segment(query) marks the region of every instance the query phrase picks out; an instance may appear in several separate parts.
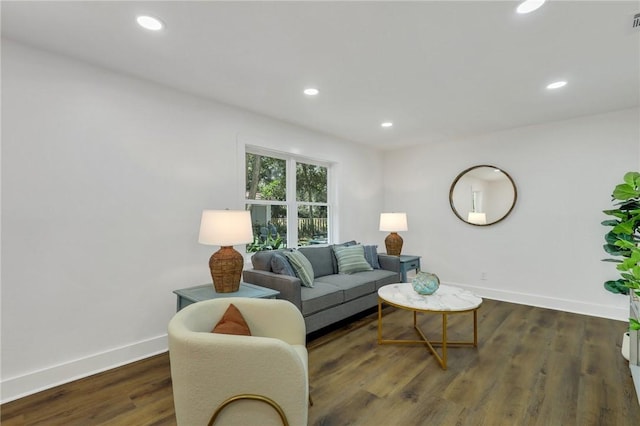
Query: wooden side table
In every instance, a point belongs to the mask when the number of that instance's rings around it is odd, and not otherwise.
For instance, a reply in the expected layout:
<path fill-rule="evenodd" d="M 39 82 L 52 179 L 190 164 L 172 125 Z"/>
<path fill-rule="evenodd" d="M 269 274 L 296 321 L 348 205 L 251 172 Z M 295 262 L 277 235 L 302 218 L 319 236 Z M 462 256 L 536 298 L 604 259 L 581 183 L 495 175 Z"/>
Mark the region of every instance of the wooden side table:
<path fill-rule="evenodd" d="M 241 282 L 239 291 L 228 293 L 219 293 L 215 291 L 212 283 L 173 291 L 177 296 L 177 311 L 191 304 L 196 302 L 218 298 L 235 297 L 264 298 L 275 298 L 280 294 L 278 291 L 262 287 L 252 284 Z"/>
<path fill-rule="evenodd" d="M 420 269 L 420 256 L 410 255 L 399 255 L 400 261 L 401 282 L 407 282 L 407 271 L 414 270 L 419 273 Z"/>

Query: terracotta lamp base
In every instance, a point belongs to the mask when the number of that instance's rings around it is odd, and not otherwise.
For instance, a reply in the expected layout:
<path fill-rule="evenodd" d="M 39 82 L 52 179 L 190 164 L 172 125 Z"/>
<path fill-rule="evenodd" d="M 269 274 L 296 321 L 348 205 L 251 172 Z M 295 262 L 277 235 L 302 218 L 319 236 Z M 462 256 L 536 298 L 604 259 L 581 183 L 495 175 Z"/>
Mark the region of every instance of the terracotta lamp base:
<path fill-rule="evenodd" d="M 224 293 L 237 292 L 239 289 L 242 271 L 244 264 L 244 260 L 241 254 L 230 246 L 223 246 L 210 257 L 209 265 L 215 290 L 219 293 Z"/>
<path fill-rule="evenodd" d="M 385 239 L 385 243 L 387 254 L 390 255 L 400 256 L 403 243 L 403 240 L 397 232 L 391 232 Z"/>

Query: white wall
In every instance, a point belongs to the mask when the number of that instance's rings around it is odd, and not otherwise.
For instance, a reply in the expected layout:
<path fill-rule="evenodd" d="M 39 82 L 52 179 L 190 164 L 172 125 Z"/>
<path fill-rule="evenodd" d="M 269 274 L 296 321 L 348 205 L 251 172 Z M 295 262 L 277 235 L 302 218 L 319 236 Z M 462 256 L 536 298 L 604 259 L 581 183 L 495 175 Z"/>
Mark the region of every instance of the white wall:
<path fill-rule="evenodd" d="M 603 290 L 602 282 L 618 277 L 614 265 L 599 260 L 607 257 L 602 248 L 606 228 L 599 223 L 607 218 L 601 211 L 611 207 L 610 195 L 626 171 L 637 170 L 640 133 L 640 113 L 637 108 L 607 114 L 516 129 L 441 144 L 395 151 L 386 155 L 384 163 L 385 209 L 408 212 L 409 231 L 404 233 L 404 253 L 422 255 L 422 269 L 437 273 L 442 282 L 464 286 L 485 297 L 623 320 L 628 317 L 628 299 Z M 518 190 L 518 201 L 510 216 L 500 223 L 486 227 L 469 226 L 455 217 L 448 203 L 449 186 L 459 172 L 476 164 L 494 165 L 508 172 L 514 179 Z M 487 279 L 481 281 L 483 271 Z"/>
<path fill-rule="evenodd" d="M 444 282 L 468 286 L 484 296 L 621 319 L 627 316 L 626 299 L 603 291 L 601 282 L 616 275 L 612 265 L 602 262 L 603 210 L 610 207 L 609 195 L 626 170 L 638 169 L 640 130 L 637 109 L 502 132 L 426 148 L 413 148 L 381 155 L 371 149 L 3 40 L 2 49 L 2 218 L 1 321 L 2 379 L 0 399 L 4 402 L 50 386 L 166 350 L 166 326 L 175 309 L 174 289 L 209 282 L 208 258 L 216 248 L 198 245 L 196 237 L 202 208 L 242 208 L 237 144 L 247 143 L 337 163 L 339 240 L 357 239 L 382 245 L 385 234 L 377 231 L 379 211 L 407 211 L 410 221 L 403 252 L 423 255 L 423 269 L 436 272 Z M 449 185 L 460 171 L 474 164 L 494 164 L 512 174 L 518 187 L 519 202 L 509 218 L 493 227 L 476 227 L 464 224 L 453 215 L 448 204 Z"/>
<path fill-rule="evenodd" d="M 196 240 L 202 208 L 241 208 L 242 181 L 239 175 L 238 141 L 335 162 L 335 176 L 340 184 L 337 201 L 340 232 L 337 239 L 371 241 L 380 237 L 377 228 L 382 199 L 381 155 L 374 150 L 78 62 L 2 40 L 2 396 L 4 402 L 44 388 L 166 350 L 166 326 L 175 310 L 174 289 L 210 282 L 207 258 L 218 248 L 199 245 Z"/>

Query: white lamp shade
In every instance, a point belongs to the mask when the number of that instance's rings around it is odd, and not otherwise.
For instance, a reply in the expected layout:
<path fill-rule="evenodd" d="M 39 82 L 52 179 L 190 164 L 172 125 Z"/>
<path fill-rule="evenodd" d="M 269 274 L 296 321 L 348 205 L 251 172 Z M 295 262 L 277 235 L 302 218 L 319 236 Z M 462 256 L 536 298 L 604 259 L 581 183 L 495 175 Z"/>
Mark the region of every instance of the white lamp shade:
<path fill-rule="evenodd" d="M 379 231 L 385 231 L 391 232 L 408 231 L 407 218 L 406 213 L 381 213 L 380 220 Z"/>
<path fill-rule="evenodd" d="M 486 220 L 486 213 L 474 212 L 469 212 L 467 221 L 470 223 L 474 224 L 483 225 L 487 223 Z"/>
<path fill-rule="evenodd" d="M 249 243 L 253 241 L 253 233 L 250 212 L 242 210 L 203 210 L 199 236 L 199 243 L 209 245 L 230 246 Z"/>

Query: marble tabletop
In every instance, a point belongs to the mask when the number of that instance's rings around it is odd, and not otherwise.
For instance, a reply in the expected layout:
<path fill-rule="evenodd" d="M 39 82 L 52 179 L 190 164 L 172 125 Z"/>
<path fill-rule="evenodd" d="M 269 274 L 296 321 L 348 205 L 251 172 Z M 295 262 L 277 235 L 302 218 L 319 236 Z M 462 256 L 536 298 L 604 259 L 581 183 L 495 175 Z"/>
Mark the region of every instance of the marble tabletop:
<path fill-rule="evenodd" d="M 433 295 L 421 295 L 414 291 L 413 286 L 409 283 L 400 283 L 396 284 L 385 285 L 378 290 L 378 294 L 381 299 L 394 305 L 411 309 L 430 311 L 465 311 L 477 308 L 481 305 L 483 300 L 469 291 L 458 287 L 441 284 L 438 290 Z"/>

